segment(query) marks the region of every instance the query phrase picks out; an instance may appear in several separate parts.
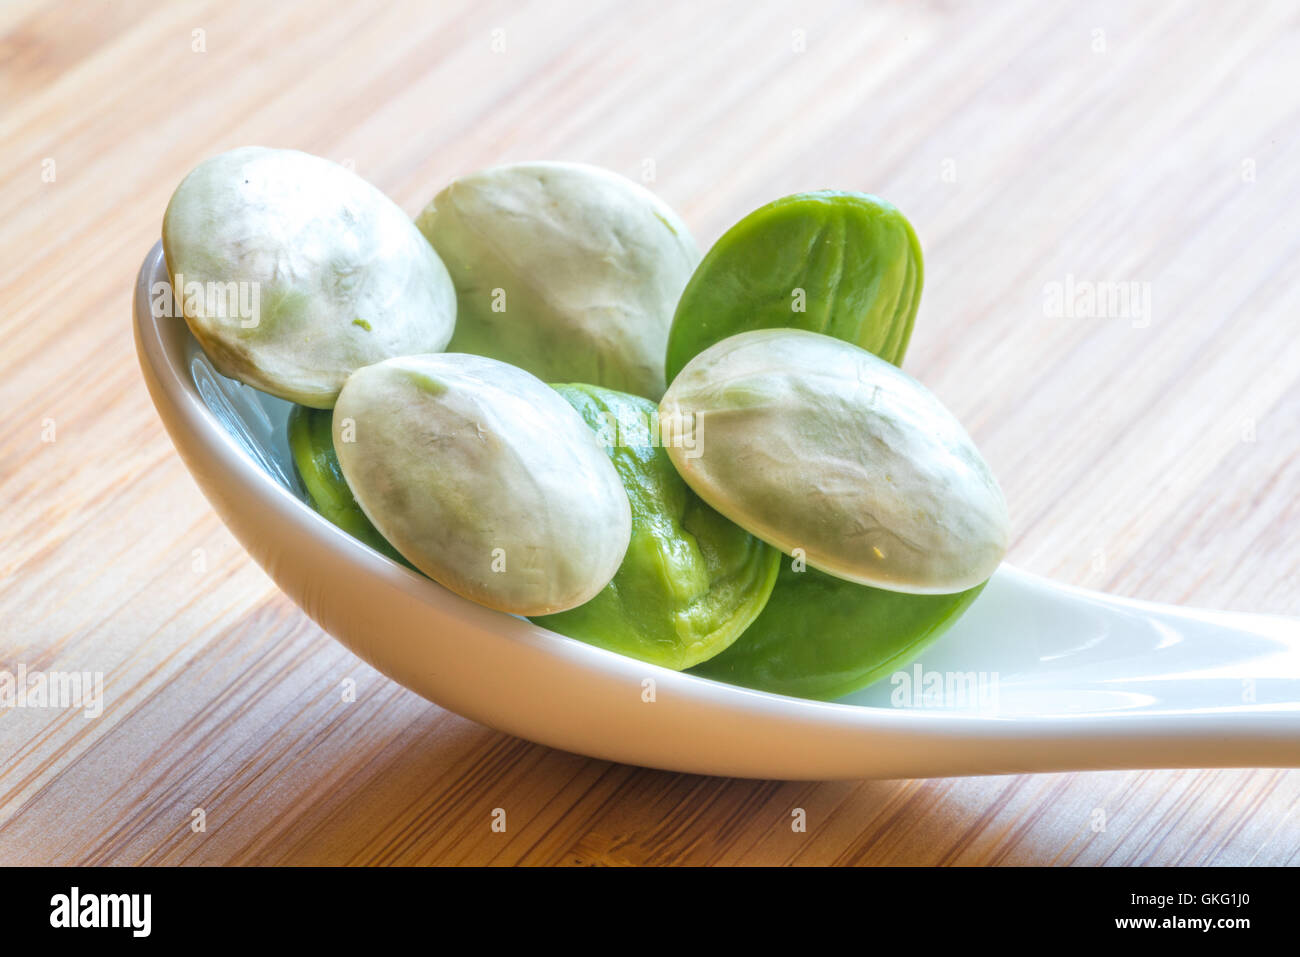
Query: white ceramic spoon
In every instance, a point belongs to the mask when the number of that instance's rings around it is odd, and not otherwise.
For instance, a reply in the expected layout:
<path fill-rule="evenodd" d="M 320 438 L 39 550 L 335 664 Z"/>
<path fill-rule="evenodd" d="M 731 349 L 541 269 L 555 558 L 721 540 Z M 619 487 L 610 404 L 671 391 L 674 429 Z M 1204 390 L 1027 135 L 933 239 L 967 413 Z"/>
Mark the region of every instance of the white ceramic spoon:
<path fill-rule="evenodd" d="M 288 404 L 216 374 L 180 319 L 151 315 L 152 290 L 168 280 L 159 245 L 144 260 L 135 291 L 135 336 L 141 367 L 157 410 L 190 471 L 223 520 L 279 587 L 328 632 L 378 670 L 437 704 L 481 723 L 543 744 L 609 760 L 696 773 L 787 779 L 930 776 L 1093 769 L 1180 767 L 1300 766 L 1300 620 L 1178 608 L 1123 599 L 1067 587 L 1004 565 L 964 617 L 915 663 L 899 669 L 913 684 L 890 678 L 837 703 L 815 702 L 748 690 L 661 669 L 557 635 L 525 621 L 475 605 L 372 551 L 316 514 L 302 499 L 284 435 Z M 950 690 L 932 701 L 923 694 L 933 674 Z"/>

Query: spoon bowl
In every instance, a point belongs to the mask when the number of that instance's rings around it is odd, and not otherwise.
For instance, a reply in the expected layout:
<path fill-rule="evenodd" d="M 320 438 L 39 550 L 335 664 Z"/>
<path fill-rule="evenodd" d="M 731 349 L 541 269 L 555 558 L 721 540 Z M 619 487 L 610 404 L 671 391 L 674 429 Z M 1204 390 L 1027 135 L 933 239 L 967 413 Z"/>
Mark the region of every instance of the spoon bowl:
<path fill-rule="evenodd" d="M 607 760 L 691 773 L 781 779 L 891 778 L 1101 769 L 1300 766 L 1300 619 L 1179 608 L 1120 598 L 1059 584 L 1003 564 L 965 615 L 941 638 L 890 677 L 836 702 L 819 702 L 759 692 L 653 666 L 548 631 L 527 621 L 474 604 L 370 549 L 320 516 L 308 505 L 293 468 L 285 431 L 290 404 L 219 375 L 179 317 L 153 315 L 154 293 L 168 278 L 159 243 L 146 256 L 136 282 L 133 325 L 139 361 L 155 407 L 187 467 L 224 522 L 281 589 L 325 630 L 380 672 L 443 707 L 486 725 L 542 744 Z"/>

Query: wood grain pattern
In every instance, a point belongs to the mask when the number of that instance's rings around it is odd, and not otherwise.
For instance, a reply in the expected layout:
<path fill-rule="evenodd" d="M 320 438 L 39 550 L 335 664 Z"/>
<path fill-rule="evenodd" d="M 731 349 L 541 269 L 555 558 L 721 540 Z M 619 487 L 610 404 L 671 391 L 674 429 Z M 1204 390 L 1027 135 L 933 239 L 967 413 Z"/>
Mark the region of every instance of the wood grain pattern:
<path fill-rule="evenodd" d="M 780 3 L 766 2 L 328 4 L 17 1 L 0 5 L 0 458 L 4 532 L 0 537 L 0 667 L 103 671 L 104 715 L 46 709 L 0 709 L 0 863 L 929 863 L 1300 864 L 1300 773 L 1274 770 L 1141 772 L 823 784 L 719 780 L 638 770 L 548 750 L 481 728 L 420 699 L 360 664 L 282 597 L 212 515 L 164 435 L 138 375 L 129 328 L 130 285 L 177 180 L 202 157 L 245 143 L 293 146 L 346 162 L 414 213 L 450 176 L 504 160 L 557 157 L 598 163 L 649 183 L 709 245 L 738 216 L 780 194 L 828 185 L 879 192 L 909 214 L 927 251 L 927 285 L 907 365 L 965 421 L 1001 479 L 1013 510 L 1013 563 L 1066 581 L 1154 600 L 1300 615 L 1300 272 L 1300 15 L 1293 4 Z M 1049 317 L 1045 291 L 1065 281 L 1139 283 L 1152 294 L 1149 321 Z M 791 831 L 792 808 L 807 810 L 807 833 Z M 506 834 L 489 829 L 496 807 L 507 809 Z M 344 678 L 356 680 L 357 701 L 340 701 Z M 205 809 L 206 831 L 191 830 L 193 809 Z"/>

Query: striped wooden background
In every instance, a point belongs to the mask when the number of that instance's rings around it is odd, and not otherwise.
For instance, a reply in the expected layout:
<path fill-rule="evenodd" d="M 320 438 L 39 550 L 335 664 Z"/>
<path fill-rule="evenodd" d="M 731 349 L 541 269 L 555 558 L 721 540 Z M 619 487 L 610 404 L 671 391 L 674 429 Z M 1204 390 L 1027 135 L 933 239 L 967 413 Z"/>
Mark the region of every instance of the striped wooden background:
<path fill-rule="evenodd" d="M 786 192 L 829 185 L 882 193 L 910 215 L 926 249 L 928 281 L 908 364 L 966 422 L 1000 477 L 1013 510 L 1012 562 L 1070 582 L 1161 601 L 1300 615 L 1300 228 L 1300 13 L 1294 4 L 757 2 L 332 4 L 6 1 L 0 8 L 0 588 L 0 667 L 104 671 L 104 715 L 25 709 L 0 710 L 0 863 L 638 863 L 1300 863 L 1300 773 L 1271 770 L 1146 772 L 825 784 L 721 780 L 637 770 L 543 749 L 469 723 L 386 681 L 345 652 L 280 595 L 213 516 L 164 435 L 136 368 L 129 328 L 130 285 L 176 182 L 200 158 L 240 144 L 288 145 L 348 162 L 414 213 L 450 176 L 499 161 L 556 157 L 596 162 L 650 183 L 708 244 L 743 212 Z M 1137 283 L 1152 296 L 1149 319 L 1051 317 L 1044 300 L 1053 282 Z M 807 833 L 791 832 L 791 809 L 807 809 Z M 506 833 L 489 828 L 494 807 L 507 809 Z M 343 679 L 356 679 L 358 700 L 340 702 Z"/>

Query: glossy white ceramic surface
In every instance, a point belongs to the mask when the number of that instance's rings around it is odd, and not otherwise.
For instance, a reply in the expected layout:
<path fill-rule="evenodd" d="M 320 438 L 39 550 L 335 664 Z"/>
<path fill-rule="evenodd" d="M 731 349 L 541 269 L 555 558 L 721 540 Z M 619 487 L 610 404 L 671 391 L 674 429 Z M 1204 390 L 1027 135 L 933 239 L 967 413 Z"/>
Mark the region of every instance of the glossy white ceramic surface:
<path fill-rule="evenodd" d="M 756 692 L 661 669 L 554 634 L 520 619 L 480 607 L 370 550 L 319 516 L 301 499 L 284 436 L 288 404 L 217 375 L 180 319 L 151 315 L 151 289 L 167 279 L 159 245 L 143 262 L 136 286 L 134 328 L 141 368 L 159 414 L 192 475 L 229 528 L 284 592 L 329 633 L 380 671 L 439 705 L 492 727 L 544 744 L 605 759 L 693 773 L 789 779 L 930 776 L 1110 768 L 1300 766 L 1300 620 L 1187 609 L 1126 600 L 1057 584 L 1004 565 L 958 625 L 897 675 L 834 704 Z"/>

